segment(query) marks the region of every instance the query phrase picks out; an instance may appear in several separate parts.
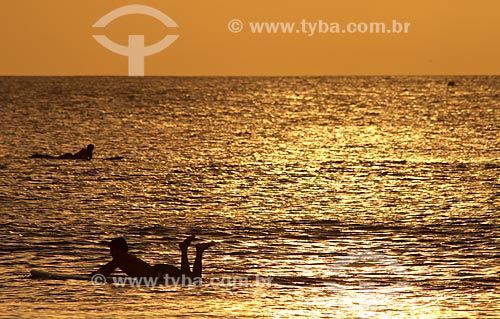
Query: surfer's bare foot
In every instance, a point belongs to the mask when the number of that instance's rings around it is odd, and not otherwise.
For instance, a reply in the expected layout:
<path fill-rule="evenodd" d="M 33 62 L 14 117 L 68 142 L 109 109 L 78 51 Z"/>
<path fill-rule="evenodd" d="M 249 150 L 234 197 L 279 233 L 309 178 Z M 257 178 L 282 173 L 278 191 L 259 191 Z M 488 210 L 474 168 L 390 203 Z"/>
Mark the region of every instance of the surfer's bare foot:
<path fill-rule="evenodd" d="M 188 237 L 181 243 L 179 243 L 179 247 L 181 250 L 186 249 L 188 248 L 191 243 L 195 238 L 195 235 L 192 235 Z"/>
<path fill-rule="evenodd" d="M 199 251 L 203 251 L 217 244 L 214 242 L 207 242 L 209 243 L 204 243 L 196 244 L 196 248 L 197 252 Z"/>

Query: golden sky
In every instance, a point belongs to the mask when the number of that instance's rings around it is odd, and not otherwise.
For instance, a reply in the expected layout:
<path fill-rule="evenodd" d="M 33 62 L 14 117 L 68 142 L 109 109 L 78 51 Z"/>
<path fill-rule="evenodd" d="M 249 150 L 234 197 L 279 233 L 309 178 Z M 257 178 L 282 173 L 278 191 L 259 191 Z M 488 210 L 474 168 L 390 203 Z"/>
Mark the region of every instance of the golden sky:
<path fill-rule="evenodd" d="M 114 53 L 100 45 L 92 36 L 96 34 L 103 34 L 113 41 L 127 46 L 129 35 L 145 35 L 146 45 L 153 44 L 168 34 L 178 34 L 179 38 L 165 50 L 145 58 L 145 75 L 397 75 L 500 74 L 500 1 L 496 0 L 414 0 L 287 0 L 174 0 L 0 0 L 2 5 L 0 12 L 2 50 L 0 54 L 0 75 L 128 75 L 128 58 Z M 411 23 L 407 34 L 317 33 L 311 36 L 297 31 L 285 34 L 257 34 L 251 32 L 250 22 L 294 22 L 298 28 L 303 19 L 308 22 L 337 22 L 344 28 L 348 22 L 384 22 L 392 27 L 392 20 Z M 119 17 L 104 28 L 92 28 L 93 24 L 110 11 L 129 4 L 140 4 L 153 7 L 165 13 L 177 23 L 180 28 L 168 28 L 154 17 L 136 14 Z M 243 22 L 243 30 L 237 34 L 228 31 L 228 22 L 237 18 Z"/>

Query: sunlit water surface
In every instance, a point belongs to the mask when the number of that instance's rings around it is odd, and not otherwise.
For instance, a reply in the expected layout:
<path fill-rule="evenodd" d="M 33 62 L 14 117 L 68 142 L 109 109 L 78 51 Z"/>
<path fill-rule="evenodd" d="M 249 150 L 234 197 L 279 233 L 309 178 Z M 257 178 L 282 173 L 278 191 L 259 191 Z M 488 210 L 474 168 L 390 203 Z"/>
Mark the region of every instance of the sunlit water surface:
<path fill-rule="evenodd" d="M 447 87 L 447 79 L 439 77 L 255 78 L 0 78 L 0 317 L 59 318 L 500 318 L 500 77 L 455 77 L 456 87 Z M 31 268 L 65 274 L 87 274 L 110 259 L 105 242 L 117 236 L 126 236 L 134 252 L 149 262 L 179 264 L 178 241 L 194 232 L 201 239 L 219 242 L 204 255 L 205 280 L 249 278 L 248 285 L 215 284 L 197 287 L 121 287 L 110 283 L 100 288 L 89 282 L 28 279 Z M 96 145 L 93 161 L 62 161 L 27 158 L 33 153 L 60 154 L 79 150 L 90 142 Z M 256 275 L 274 278 L 269 286 L 255 280 Z M 120 162 L 103 160 L 115 156 L 125 156 Z"/>

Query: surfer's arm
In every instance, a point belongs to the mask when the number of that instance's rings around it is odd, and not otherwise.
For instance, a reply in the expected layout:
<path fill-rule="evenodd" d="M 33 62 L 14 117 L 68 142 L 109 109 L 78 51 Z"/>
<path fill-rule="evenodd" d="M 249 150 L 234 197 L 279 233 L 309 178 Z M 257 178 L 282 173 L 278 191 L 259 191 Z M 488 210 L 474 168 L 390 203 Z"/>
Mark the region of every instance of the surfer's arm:
<path fill-rule="evenodd" d="M 87 159 L 87 160 L 92 158 L 92 157 L 87 150 L 88 149 L 83 149 L 78 152 L 72 155 L 74 159 Z"/>
<path fill-rule="evenodd" d="M 118 264 L 114 259 L 98 269 L 97 271 L 93 272 L 93 274 L 101 274 L 105 276 L 109 276 L 118 266 Z"/>

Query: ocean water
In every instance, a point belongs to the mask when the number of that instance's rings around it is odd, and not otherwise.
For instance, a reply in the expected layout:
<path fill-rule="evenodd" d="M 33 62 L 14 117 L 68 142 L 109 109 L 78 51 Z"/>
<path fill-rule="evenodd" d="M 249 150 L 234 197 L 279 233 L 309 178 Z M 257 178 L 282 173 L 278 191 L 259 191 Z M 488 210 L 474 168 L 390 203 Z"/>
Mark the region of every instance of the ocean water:
<path fill-rule="evenodd" d="M 0 317 L 31 318 L 500 318 L 500 77 L 267 77 L 202 78 L 164 77 L 0 77 Z M 180 254 L 176 245 L 188 234 L 196 234 L 201 240 L 218 242 L 204 254 L 204 287 L 94 285 L 86 281 L 29 279 L 30 270 L 37 269 L 62 274 L 87 274 L 111 259 L 105 243 L 117 236 L 126 236 L 132 252 L 149 262 L 179 265 Z M 33 153 L 59 154 L 76 151 L 92 142 L 96 147 L 92 161 L 69 161 L 28 158 Z M 116 156 L 125 156 L 121 161 L 104 160 Z M 450 79 L 457 85 L 446 86 Z"/>

